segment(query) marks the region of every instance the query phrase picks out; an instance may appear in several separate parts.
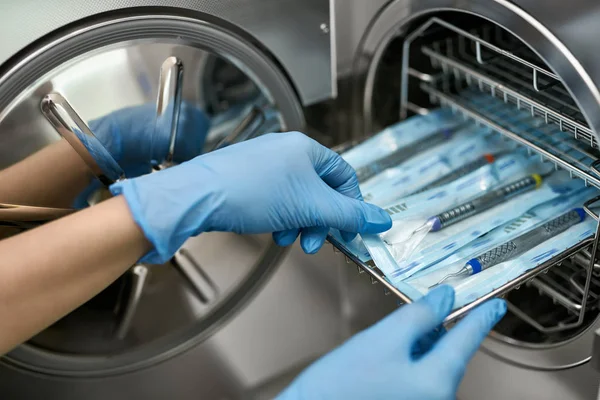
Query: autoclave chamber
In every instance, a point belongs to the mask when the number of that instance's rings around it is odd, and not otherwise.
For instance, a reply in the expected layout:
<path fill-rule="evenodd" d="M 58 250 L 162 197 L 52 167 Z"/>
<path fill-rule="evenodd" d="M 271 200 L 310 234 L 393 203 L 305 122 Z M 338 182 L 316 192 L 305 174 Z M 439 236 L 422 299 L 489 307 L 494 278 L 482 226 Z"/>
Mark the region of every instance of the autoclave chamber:
<path fill-rule="evenodd" d="M 446 106 L 471 123 L 488 127 L 507 140 L 516 141 L 546 162 L 570 172 L 573 179 L 583 179 L 587 185 L 600 187 L 598 136 L 600 125 L 599 59 L 594 49 L 599 32 L 600 5 L 590 1 L 426 1 L 390 1 L 375 14 L 357 46 L 353 68 L 353 96 L 354 132 L 339 149 L 345 149 L 390 125 L 415 114 L 424 114 L 435 107 Z M 589 398 L 597 396 L 597 376 L 589 364 L 596 330 L 600 328 L 600 266 L 597 261 L 597 233 L 517 279 L 497 289 L 487 297 L 503 296 L 508 302 L 509 312 L 487 340 L 471 367 L 459 394 L 459 398 Z M 345 254 L 376 283 L 405 303 L 411 299 L 388 283 L 373 263 L 362 263 L 350 254 Z M 517 121 L 511 113 L 499 114 L 469 101 L 469 93 L 485 94 L 491 106 L 524 111 L 525 117 Z M 484 298 L 453 312 L 448 321 L 454 321 L 482 302 Z M 597 221 L 594 199 L 587 204 L 587 211 Z M 507 387 L 507 379 L 514 374 L 521 374 L 512 383 Z"/>
<path fill-rule="evenodd" d="M 4 42 L 0 47 L 0 163 L 3 170 L 35 160 L 37 154 L 65 140 L 97 180 L 95 189 L 82 200 L 92 205 L 106 197 L 106 186 L 130 173 L 95 137 L 96 121 L 127 109 L 147 124 L 150 135 L 163 128 L 169 137 L 169 151 L 153 168 L 166 168 L 178 157 L 172 145 L 182 136 L 204 135 L 203 153 L 270 132 L 304 130 L 303 106 L 331 97 L 335 93 L 329 34 L 329 4 L 318 2 L 211 1 L 183 2 L 102 2 L 83 7 L 77 2 L 62 2 L 1 7 Z M 136 265 L 101 294 L 4 357 L 1 362 L 12 369 L 41 376 L 63 378 L 100 378 L 145 369 L 182 353 L 208 338 L 256 292 L 271 274 L 286 253 L 265 236 L 245 237 L 242 241 L 235 235 L 214 233 L 191 240 L 165 265 Z M 55 198 L 50 194 L 29 190 L 26 183 L 20 189 L 5 190 L 0 213 L 3 236 L 9 236 L 72 213 L 75 198 Z M 60 164 L 56 168 L 40 172 L 57 188 L 62 188 Z M 22 391 L 3 381 L 3 393 L 10 397 Z M 314 26 L 309 31 L 282 26 Z M 262 20 L 265 13 L 274 14 L 269 23 Z M 21 32 L 16 23 L 32 27 Z M 202 125 L 194 124 L 200 113 Z M 100 151 L 90 158 L 90 149 Z"/>

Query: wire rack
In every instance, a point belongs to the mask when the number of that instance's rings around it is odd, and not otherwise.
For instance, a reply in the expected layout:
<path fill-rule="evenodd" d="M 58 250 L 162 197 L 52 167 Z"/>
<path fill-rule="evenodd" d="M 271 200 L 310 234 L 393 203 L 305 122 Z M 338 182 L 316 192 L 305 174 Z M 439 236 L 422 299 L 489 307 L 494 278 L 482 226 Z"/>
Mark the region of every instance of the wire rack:
<path fill-rule="evenodd" d="M 491 129 L 508 140 L 516 141 L 532 153 L 538 154 L 543 161 L 553 163 L 555 168 L 568 170 L 572 177 L 584 180 L 586 184 L 600 188 L 600 154 L 596 137 L 586 122 L 576 103 L 562 84 L 559 77 L 552 72 L 525 46 L 509 34 L 494 26 L 484 26 L 480 30 L 468 32 L 438 18 L 432 18 L 405 38 L 403 50 L 400 102 L 400 119 L 406 118 L 410 112 L 425 114 L 434 103 L 447 106 L 468 120 Z M 511 303 L 511 311 L 527 323 L 544 333 L 554 333 L 578 328 L 584 323 L 586 311 L 597 309 L 600 292 L 600 266 L 593 261 L 598 249 L 599 227 L 594 235 L 474 302 L 454 312 L 446 320 L 451 323 L 490 298 L 502 296 L 524 284 L 536 289 L 540 295 L 549 297 L 556 305 L 568 310 L 568 317 L 550 326 L 544 325 Z M 402 302 L 408 303 L 412 300 L 396 289 L 372 263 L 365 263 L 355 257 L 341 244 L 330 238 L 335 249 L 339 250 L 362 271 L 368 273 L 373 283 L 381 282 L 386 292 L 396 295 Z M 413 102 L 415 91 L 426 94 L 431 104 L 423 106 Z M 589 201 L 585 206 L 586 212 L 597 221 L 599 217 L 591 208 L 600 198 Z M 419 58 L 429 60 L 430 70 L 423 70 L 418 62 Z"/>
<path fill-rule="evenodd" d="M 587 292 L 587 301 L 583 301 L 585 293 L 585 284 L 587 276 L 587 269 L 590 261 L 588 249 L 576 253 L 570 258 L 530 280 L 526 285 L 536 290 L 540 296 L 544 296 L 551 299 L 556 308 L 563 307 L 567 312 L 561 313 L 556 309 L 551 323 L 542 322 L 537 318 L 524 310 L 513 302 L 509 302 L 509 310 L 522 320 L 542 333 L 549 335 L 571 329 L 579 328 L 585 322 L 579 318 L 585 306 L 585 313 L 597 313 L 600 305 L 600 275 L 597 271 L 592 274 L 589 290 Z"/>
<path fill-rule="evenodd" d="M 433 18 L 408 36 L 404 44 L 401 103 L 400 115 L 402 119 L 406 118 L 410 107 L 409 98 L 409 77 L 415 75 L 414 69 L 410 75 L 411 48 L 414 42 L 439 28 L 445 29 L 448 33 L 443 40 L 437 40 L 420 47 L 421 52 L 430 58 L 433 66 L 441 69 L 445 76 L 454 75 L 458 80 L 462 74 L 466 79 L 468 84 L 487 85 L 504 97 L 505 102 L 512 102 L 519 108 L 527 108 L 534 114 L 542 117 L 549 123 L 556 123 L 563 130 L 569 132 L 576 138 L 597 148 L 598 144 L 594 134 L 587 124 L 575 101 L 562 84 L 559 77 L 546 68 L 540 66 L 542 62 L 522 43 L 505 34 L 503 30 L 495 25 L 484 26 L 477 32 L 468 32 L 438 18 Z M 498 45 L 492 43 L 491 36 Z M 417 70 L 416 74 L 423 74 Z"/>
<path fill-rule="evenodd" d="M 477 31 L 468 32 L 434 17 L 408 37 L 404 45 L 403 84 L 400 115 L 406 116 L 408 111 L 424 109 L 409 101 L 412 80 L 418 81 L 417 88 L 428 95 L 431 103 L 449 107 L 466 119 L 490 128 L 507 139 L 515 141 L 524 146 L 529 152 L 538 154 L 543 161 L 553 163 L 555 168 L 568 170 L 572 177 L 582 179 L 586 184 L 600 188 L 600 174 L 598 170 L 600 155 L 595 134 L 588 126 L 576 103 L 555 74 L 543 67 L 543 63 L 523 44 L 507 35 L 498 26 L 485 26 Z M 568 311 L 566 318 L 551 325 L 544 325 L 521 310 L 515 304 L 510 304 L 511 311 L 527 323 L 545 334 L 578 328 L 584 323 L 586 312 L 598 307 L 600 276 L 596 276 L 600 270 L 595 262 L 598 242 L 591 237 L 587 245 L 581 243 L 546 263 L 546 267 L 533 269 L 528 279 L 519 278 L 507 285 L 506 290 L 519 288 L 523 282 Z M 420 79 L 423 74 L 409 64 L 410 57 L 416 49 L 428 59 L 434 72 L 426 74 L 428 79 Z M 447 32 L 442 39 L 427 40 L 429 32 L 441 30 Z M 598 221 L 597 215 L 589 209 L 596 199 L 586 204 L 586 211 Z M 600 232 L 600 225 L 595 236 Z"/>
<path fill-rule="evenodd" d="M 545 123 L 543 119 L 533 116 L 523 109 L 516 109 L 497 97 L 477 97 L 477 89 L 467 88 L 455 93 L 443 87 L 451 85 L 444 79 L 439 85 L 422 84 L 420 89 L 429 94 L 431 101 L 451 108 L 465 118 L 488 127 L 507 138 L 523 145 L 531 152 L 538 153 L 543 160 L 554 163 L 555 167 L 569 171 L 572 176 L 584 180 L 587 185 L 592 185 L 600 188 L 600 176 L 597 170 L 599 157 L 596 150 L 585 145 L 557 127 Z"/>

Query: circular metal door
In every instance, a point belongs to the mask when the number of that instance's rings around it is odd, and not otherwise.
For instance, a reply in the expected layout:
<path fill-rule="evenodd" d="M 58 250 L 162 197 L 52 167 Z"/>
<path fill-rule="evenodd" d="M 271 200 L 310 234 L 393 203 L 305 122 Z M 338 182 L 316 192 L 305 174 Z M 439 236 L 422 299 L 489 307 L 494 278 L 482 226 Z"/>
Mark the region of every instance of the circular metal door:
<path fill-rule="evenodd" d="M 58 35 L 24 54 L 0 79 L 0 164 L 3 169 L 28 161 L 39 152 L 66 140 L 99 178 L 90 184 L 93 190 L 68 199 L 68 203 L 41 196 L 9 200 L 23 216 L 41 206 L 45 211 L 34 219 L 7 214 L 2 227 L 5 236 L 17 233 L 74 211 L 75 207 L 90 206 L 106 197 L 106 184 L 118 179 L 133 177 L 151 170 L 134 171 L 121 164 L 95 133 L 107 116 L 127 110 L 136 116 L 130 124 L 150 124 L 148 142 L 158 135 L 169 135 L 170 144 L 182 135 L 203 137 L 203 153 L 266 133 L 302 129 L 304 125 L 302 109 L 288 80 L 267 54 L 246 38 L 208 22 L 175 16 L 142 14 L 91 22 Z M 110 287 L 83 306 L 4 357 L 3 363 L 33 372 L 58 376 L 93 377 L 129 372 L 173 357 L 206 339 L 226 319 L 243 305 L 277 265 L 285 252 L 265 237 L 248 237 L 246 243 L 255 249 L 253 259 L 235 259 L 235 235 L 212 233 L 192 239 L 165 265 L 136 265 Z M 165 156 L 151 164 L 152 170 L 170 167 L 177 158 L 177 151 L 170 145 Z M 223 264 L 208 266 L 202 263 L 202 254 L 217 254 Z M 82 146 L 82 131 L 93 140 Z M 55 175 L 56 185 L 60 186 L 60 176 Z M 122 126 L 121 136 L 130 133 Z M 199 126 L 194 118 L 203 120 Z"/>
<path fill-rule="evenodd" d="M 400 99 L 399 93 L 403 92 L 400 72 L 403 65 L 413 66 L 422 55 L 417 50 L 403 55 L 403 45 L 410 35 L 435 17 L 485 38 L 485 32 L 480 27 L 491 27 L 519 45 L 521 53 L 541 62 L 563 80 L 569 100 L 593 127 L 598 102 L 590 100 L 597 88 L 580 84 L 580 80 L 587 80 L 586 74 L 572 66 L 576 63 L 568 49 L 539 21 L 509 2 L 502 0 L 489 1 L 475 0 L 457 5 L 454 1 L 438 0 L 415 1 L 397 0 L 384 7 L 364 35 L 354 64 L 355 92 L 354 114 L 362 116 L 362 124 L 356 124 L 356 139 L 373 133 L 399 121 Z M 590 361 L 594 331 L 600 325 L 597 293 L 600 289 L 597 270 L 591 282 L 587 308 L 577 310 L 578 302 L 563 301 L 568 307 L 562 306 L 559 295 L 571 299 L 580 297 L 581 280 L 590 263 L 590 256 L 581 253 L 561 264 L 553 267 L 549 273 L 508 294 L 509 313 L 483 345 L 483 351 L 504 362 L 533 370 L 562 370 L 577 367 Z M 568 328 L 581 312 L 584 316 L 576 327 Z M 427 103 L 427 97 L 420 94 L 424 99 L 418 98 L 417 104 Z M 431 65 L 423 65 L 436 73 L 442 73 Z M 441 28 L 438 39 L 451 40 L 441 36 Z M 412 74 L 418 75 L 420 71 L 413 69 Z M 553 284 L 553 291 L 546 289 Z"/>

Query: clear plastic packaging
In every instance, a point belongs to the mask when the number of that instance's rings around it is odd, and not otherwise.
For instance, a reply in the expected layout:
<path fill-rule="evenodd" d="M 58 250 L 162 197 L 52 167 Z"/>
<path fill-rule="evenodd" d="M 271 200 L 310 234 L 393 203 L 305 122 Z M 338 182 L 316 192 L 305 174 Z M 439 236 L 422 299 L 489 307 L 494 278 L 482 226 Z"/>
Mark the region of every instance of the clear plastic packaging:
<path fill-rule="evenodd" d="M 390 250 L 398 262 L 403 262 L 409 259 L 414 253 L 419 251 L 419 246 L 430 233 L 444 230 L 432 223 L 432 217 L 441 215 L 445 212 L 488 193 L 508 182 L 524 178 L 541 171 L 548 172 L 548 167 L 541 164 L 523 154 L 512 154 L 503 157 L 492 164 L 487 165 L 468 175 L 444 186 L 398 200 L 383 208 L 392 215 L 393 225 L 391 230 L 381 235 L 384 242 L 390 246 Z M 465 208 L 466 212 L 477 210 Z"/>
<path fill-rule="evenodd" d="M 433 265 L 409 278 L 406 282 L 423 293 L 427 293 L 430 287 L 441 281 L 445 277 L 458 271 L 470 260 L 500 245 L 516 238 L 536 228 L 558 216 L 568 211 L 581 206 L 588 200 L 600 194 L 596 188 L 584 188 L 570 194 L 561 196 L 532 208 L 524 213 L 472 241 L 466 245 L 458 248 L 450 255 L 440 260 Z M 452 284 L 452 279 L 447 282 Z"/>
<path fill-rule="evenodd" d="M 362 190 L 365 201 L 382 206 L 390 203 L 397 199 L 426 191 L 433 188 L 441 186 L 468 174 L 487 164 L 491 164 L 496 160 L 511 151 L 515 146 L 492 134 L 486 129 L 471 127 L 460 132 L 450 141 L 417 155 L 410 160 L 398 166 L 386 170 L 361 185 Z"/>
<path fill-rule="evenodd" d="M 369 178 L 359 181 L 365 199 L 382 207 L 392 216 L 393 228 L 384 234 L 360 236 L 351 243 L 345 243 L 338 232 L 331 231 L 331 236 L 364 263 L 372 260 L 388 281 L 410 298 L 417 299 L 446 276 L 463 268 L 468 257 L 497 243 L 555 218 L 568 207 L 581 204 L 598 193 L 595 189 L 586 188 L 584 182 L 571 177 L 567 172 L 555 170 L 554 166 L 528 154 L 525 150 L 489 130 L 457 121 L 448 115 L 446 110 L 438 110 L 427 121 L 428 133 L 432 138 L 451 125 L 455 131 L 447 142 L 432 142 L 434 146 L 422 150 L 396 166 L 381 170 L 381 160 L 404 146 L 409 147 L 424 136 L 415 129 L 424 123 L 423 117 L 415 117 L 373 138 L 342 156 L 354 166 L 360 166 Z M 592 234 L 593 223 L 588 219 L 574 226 L 565 226 L 569 234 L 559 234 L 521 255 L 514 256 L 526 265 L 518 266 L 511 260 L 469 277 L 450 280 L 459 295 L 458 307 L 475 300 L 582 240 L 583 236 Z M 491 276 L 494 283 L 485 282 L 479 276 Z M 494 155 L 493 159 L 480 160 L 486 155 Z M 445 121 L 446 128 L 439 128 L 440 121 Z M 512 117 L 508 114 L 504 119 L 509 122 Z M 392 149 L 383 149 L 392 143 Z M 379 164 L 371 169 L 370 163 Z"/>
<path fill-rule="evenodd" d="M 405 243 L 395 244 L 387 242 L 391 249 L 391 253 L 398 263 L 398 270 L 388 278 L 395 280 L 403 280 L 443 259 L 480 236 L 507 222 L 517 218 L 531 208 L 561 196 L 576 192 L 584 188 L 584 182 L 577 180 L 572 180 L 567 173 L 562 171 L 555 173 L 551 176 L 536 189 L 506 200 L 502 203 L 478 214 L 472 216 L 437 232 L 429 231 L 418 244 L 412 243 L 408 244 L 415 247 L 412 253 L 406 254 L 407 247 Z"/>
<path fill-rule="evenodd" d="M 389 156 L 395 152 L 411 145 L 420 140 L 426 139 L 444 130 L 455 128 L 464 123 L 458 118 L 448 109 L 438 109 L 424 116 L 415 116 L 389 127 L 343 154 L 342 156 L 351 166 L 357 170 L 370 165 L 381 159 Z"/>
<path fill-rule="evenodd" d="M 463 280 L 448 283 L 455 288 L 456 294 L 455 308 L 459 308 L 476 300 L 511 281 L 528 271 L 547 261 L 551 258 L 593 235 L 596 229 L 596 221 L 588 217 L 586 220 L 572 227 L 565 232 L 545 242 L 522 255 L 516 258 L 490 268 Z"/>

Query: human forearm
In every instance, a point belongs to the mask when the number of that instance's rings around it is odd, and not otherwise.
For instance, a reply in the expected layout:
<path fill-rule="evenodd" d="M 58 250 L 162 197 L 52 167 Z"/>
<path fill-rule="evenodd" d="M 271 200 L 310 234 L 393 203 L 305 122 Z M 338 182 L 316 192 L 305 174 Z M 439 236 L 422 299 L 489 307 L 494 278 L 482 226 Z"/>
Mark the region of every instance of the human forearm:
<path fill-rule="evenodd" d="M 71 207 L 76 196 L 84 190 L 92 179 L 91 173 L 83 161 L 65 140 L 60 140 L 0 172 L 0 203 L 4 203 L 65 208 Z"/>
<path fill-rule="evenodd" d="M 0 242 L 0 257 L 3 261 L 0 267 L 0 320 L 3 326 L 0 330 L 0 354 L 4 353 L 56 321 L 94 296 L 116 279 L 150 249 L 150 245 L 131 217 L 124 198 L 118 197 L 93 207 L 27 232 Z"/>

